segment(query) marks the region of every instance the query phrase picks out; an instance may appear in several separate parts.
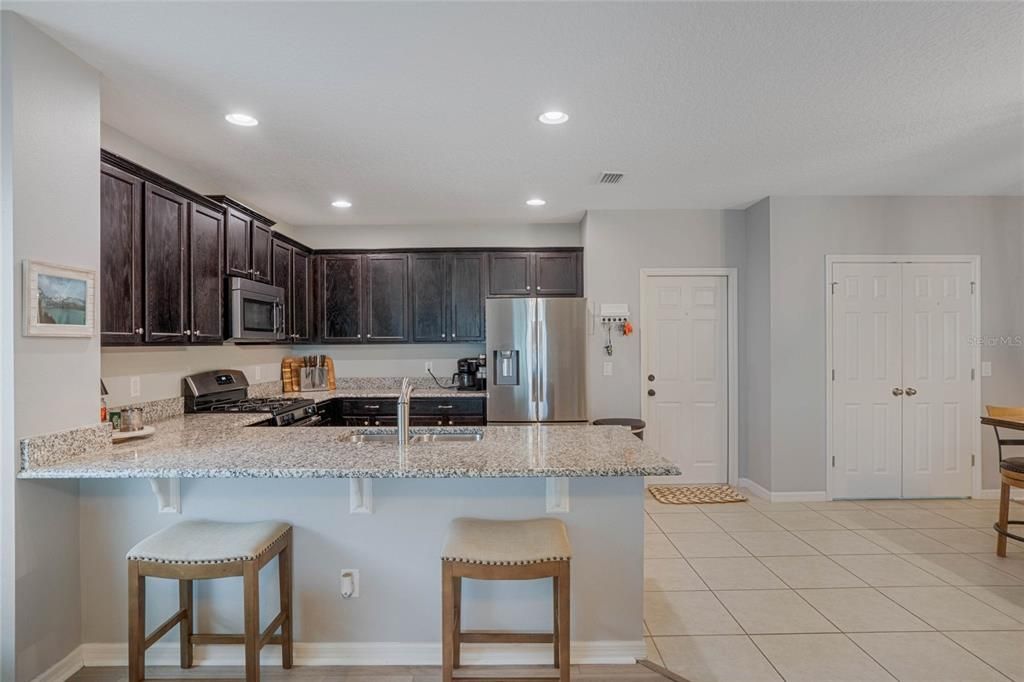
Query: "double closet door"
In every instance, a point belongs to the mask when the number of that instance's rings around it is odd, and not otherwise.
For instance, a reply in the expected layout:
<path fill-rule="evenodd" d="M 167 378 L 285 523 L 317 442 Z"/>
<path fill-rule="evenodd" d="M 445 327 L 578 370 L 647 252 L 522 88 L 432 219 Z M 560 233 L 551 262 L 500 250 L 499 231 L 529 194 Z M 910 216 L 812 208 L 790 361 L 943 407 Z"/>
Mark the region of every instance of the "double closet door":
<path fill-rule="evenodd" d="M 975 297 L 971 262 L 833 262 L 832 266 L 832 391 L 831 412 L 832 495 L 836 498 L 898 498 L 965 497 L 971 494 L 973 437 L 977 414 L 973 372 L 974 352 L 969 342 L 973 333 Z"/>

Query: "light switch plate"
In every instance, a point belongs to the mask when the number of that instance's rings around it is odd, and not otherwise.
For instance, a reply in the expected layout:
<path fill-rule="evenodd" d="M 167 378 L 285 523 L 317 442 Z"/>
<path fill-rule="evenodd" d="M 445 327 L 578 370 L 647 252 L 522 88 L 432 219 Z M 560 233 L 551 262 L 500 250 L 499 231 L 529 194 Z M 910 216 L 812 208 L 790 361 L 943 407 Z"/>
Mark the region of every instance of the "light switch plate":
<path fill-rule="evenodd" d="M 613 362 L 603 362 L 603 376 L 613 376 Z"/>
<path fill-rule="evenodd" d="M 131 376 L 130 379 L 130 397 L 137 397 L 141 395 L 141 380 L 139 376 Z"/>
<path fill-rule="evenodd" d="M 992 376 L 992 363 L 988 361 L 983 361 L 981 364 L 981 375 L 984 377 L 988 377 Z"/>

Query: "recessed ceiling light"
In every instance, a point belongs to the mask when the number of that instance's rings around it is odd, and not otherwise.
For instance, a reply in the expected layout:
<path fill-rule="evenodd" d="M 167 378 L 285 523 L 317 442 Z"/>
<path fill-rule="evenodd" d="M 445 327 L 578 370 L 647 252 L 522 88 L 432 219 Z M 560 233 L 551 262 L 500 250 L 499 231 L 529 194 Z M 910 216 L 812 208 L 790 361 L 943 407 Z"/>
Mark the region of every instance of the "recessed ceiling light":
<path fill-rule="evenodd" d="M 332 206 L 338 208 L 348 208 L 352 207 L 352 203 L 347 200 L 336 200 L 331 203 Z"/>
<path fill-rule="evenodd" d="M 242 113 L 231 113 L 225 116 L 225 118 L 228 122 L 239 126 L 250 127 L 258 125 L 259 121 L 255 117 Z"/>
<path fill-rule="evenodd" d="M 543 199 L 539 198 L 533 198 L 526 201 L 527 205 L 534 207 L 544 206 L 547 202 Z"/>
<path fill-rule="evenodd" d="M 569 120 L 569 116 L 565 113 L 560 111 L 550 111 L 542 114 L 538 117 L 538 120 L 543 123 L 549 125 L 556 125 L 564 123 Z"/>

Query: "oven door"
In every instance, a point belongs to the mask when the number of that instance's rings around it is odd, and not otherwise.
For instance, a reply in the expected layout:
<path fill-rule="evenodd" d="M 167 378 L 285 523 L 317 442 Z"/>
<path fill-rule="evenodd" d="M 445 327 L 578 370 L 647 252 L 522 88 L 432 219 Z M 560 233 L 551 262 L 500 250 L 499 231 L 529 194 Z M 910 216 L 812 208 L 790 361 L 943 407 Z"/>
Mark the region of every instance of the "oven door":
<path fill-rule="evenodd" d="M 232 281 L 231 298 L 231 336 L 236 341 L 247 342 L 263 342 L 283 340 L 285 336 L 285 319 L 283 302 L 283 290 L 242 279 L 239 285 Z"/>

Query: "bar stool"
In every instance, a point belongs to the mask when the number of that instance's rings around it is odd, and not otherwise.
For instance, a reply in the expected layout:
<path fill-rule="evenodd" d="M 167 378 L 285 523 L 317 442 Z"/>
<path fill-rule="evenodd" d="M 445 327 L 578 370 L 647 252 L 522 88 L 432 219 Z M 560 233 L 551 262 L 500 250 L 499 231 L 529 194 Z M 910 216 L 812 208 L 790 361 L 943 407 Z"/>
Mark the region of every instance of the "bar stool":
<path fill-rule="evenodd" d="M 199 644 L 244 644 L 246 682 L 258 682 L 260 676 L 259 657 L 261 648 L 269 643 L 282 645 L 282 666 L 287 669 L 292 667 L 292 526 L 279 522 L 230 523 L 206 521 L 185 521 L 157 532 L 137 544 L 127 553 L 129 584 L 129 682 L 141 682 L 145 677 L 145 651 L 180 622 L 180 666 L 189 669 L 193 661 L 193 646 Z M 194 634 L 193 581 L 238 576 L 243 578 L 244 608 L 244 634 Z M 179 580 L 179 610 L 148 636 L 145 629 L 145 580 L 148 576 Z M 276 556 L 279 566 L 280 611 L 264 632 L 259 630 L 259 570 Z"/>
<path fill-rule="evenodd" d="M 565 525 L 557 519 L 546 518 L 518 521 L 502 521 L 466 518 L 458 518 L 451 523 L 442 553 L 442 678 L 444 682 L 452 682 L 455 668 L 460 668 L 460 643 L 549 643 L 553 645 L 554 668 L 558 673 L 560 682 L 568 682 L 570 678 L 570 569 L 571 549 Z M 461 631 L 461 591 L 463 578 L 482 580 L 529 580 L 550 577 L 553 582 L 553 631 L 549 633 L 483 632 Z M 494 677 L 460 677 L 459 680 L 494 680 Z M 520 677 L 515 680 L 550 680 L 552 677 Z"/>
<path fill-rule="evenodd" d="M 1001 486 L 999 510 L 999 518 L 993 529 L 998 533 L 997 544 L 997 556 L 1005 558 L 1007 550 L 1007 537 L 1024 543 L 1024 536 L 1009 533 L 1009 525 L 1024 524 L 1024 520 L 1009 520 L 1010 491 L 1012 487 L 1024 488 L 1024 457 L 1003 457 L 1003 446 L 1024 446 L 1024 439 L 1008 439 L 1001 437 L 998 426 L 993 426 L 997 440 L 1001 480 Z M 1002 407 L 987 405 L 986 410 L 989 417 L 1024 422 L 1024 407 Z"/>

